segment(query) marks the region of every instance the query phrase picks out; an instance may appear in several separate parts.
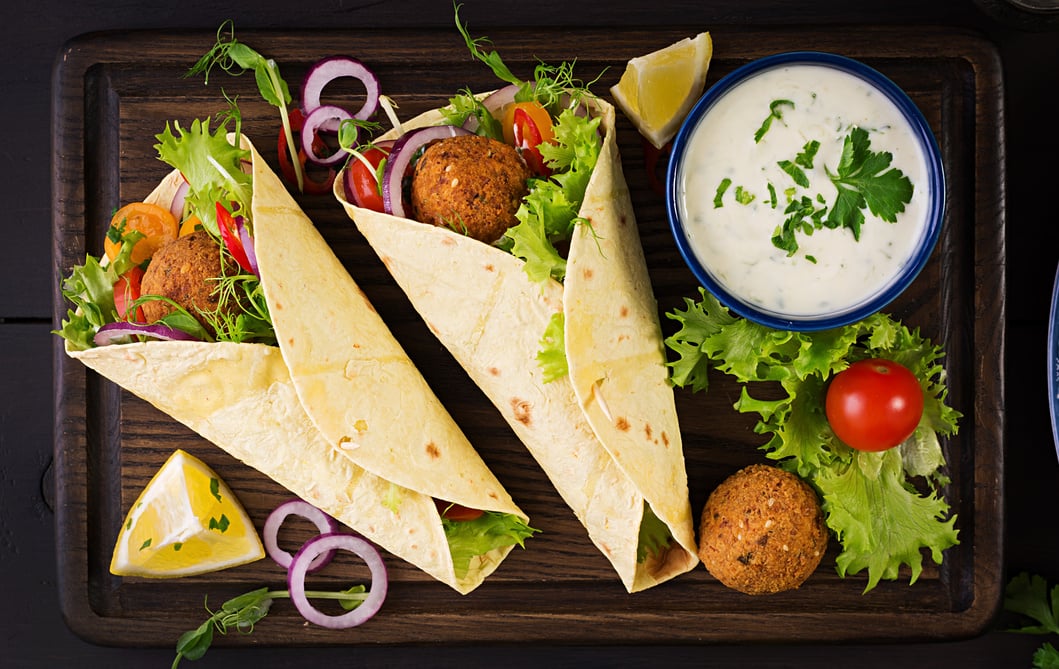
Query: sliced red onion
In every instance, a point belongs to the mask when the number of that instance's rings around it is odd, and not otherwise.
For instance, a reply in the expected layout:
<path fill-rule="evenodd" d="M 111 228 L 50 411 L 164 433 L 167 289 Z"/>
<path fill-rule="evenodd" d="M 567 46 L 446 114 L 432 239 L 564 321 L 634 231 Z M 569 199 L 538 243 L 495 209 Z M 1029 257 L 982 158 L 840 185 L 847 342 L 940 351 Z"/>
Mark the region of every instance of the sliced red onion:
<path fill-rule="evenodd" d="M 318 61 L 309 71 L 303 81 L 301 95 L 302 110 L 307 116 L 321 105 L 321 95 L 325 86 L 336 79 L 344 77 L 352 77 L 362 81 L 366 90 L 366 97 L 363 105 L 352 117 L 361 120 L 369 118 L 378 110 L 380 89 L 378 78 L 362 63 L 355 59 L 342 56 L 335 56 Z"/>
<path fill-rule="evenodd" d="M 161 324 L 144 324 L 119 321 L 102 325 L 94 336 L 93 341 L 98 346 L 103 346 L 111 344 L 117 340 L 127 336 L 144 336 L 162 340 L 198 341 L 196 337 L 184 331 Z"/>
<path fill-rule="evenodd" d="M 186 180 L 182 180 L 175 193 L 169 209 L 171 213 L 179 223 L 183 217 L 183 212 L 187 194 L 190 186 Z"/>
<path fill-rule="evenodd" d="M 234 219 L 238 235 L 251 272 L 260 279 L 260 273 L 256 257 L 253 237 L 250 235 L 248 227 L 243 216 L 236 216 Z"/>
<path fill-rule="evenodd" d="M 355 535 L 343 533 L 320 534 L 306 542 L 294 557 L 288 570 L 288 588 L 291 600 L 298 611 L 308 622 L 330 629 L 344 629 L 359 625 L 367 621 L 379 611 L 386 597 L 388 586 L 386 567 L 378 550 L 367 541 Z M 352 610 L 340 615 L 329 615 L 318 610 L 310 603 L 305 590 L 305 577 L 311 564 L 320 555 L 337 550 L 348 550 L 364 560 L 371 573 L 371 582 L 366 599 Z"/>
<path fill-rule="evenodd" d="M 516 94 L 521 87 L 516 84 L 510 84 L 491 93 L 481 100 L 483 105 L 494 117 L 498 117 L 503 108 L 512 103 Z M 479 122 L 478 118 L 472 115 L 467 118 L 462 127 L 470 132 L 476 132 Z"/>
<path fill-rule="evenodd" d="M 263 543 L 268 554 L 277 564 L 285 569 L 289 569 L 294 556 L 279 547 L 278 540 L 278 533 L 286 518 L 292 515 L 296 515 L 313 523 L 321 534 L 328 534 L 335 533 L 338 528 L 336 521 L 322 510 L 300 499 L 294 499 L 280 505 L 267 517 L 263 530 Z M 310 563 L 307 572 L 312 573 L 327 565 L 334 555 L 334 551 L 329 551 L 321 554 Z"/>
<path fill-rule="evenodd" d="M 412 130 L 398 139 L 391 150 L 384 171 L 382 185 L 383 202 L 386 213 L 401 217 L 407 217 L 402 200 L 402 184 L 404 176 L 418 150 L 433 141 L 469 134 L 469 131 L 457 126 L 442 125 L 440 126 L 429 126 Z"/>
<path fill-rule="evenodd" d="M 315 152 L 314 141 L 321 130 L 337 131 L 339 122 L 352 118 L 348 112 L 340 107 L 331 105 L 325 105 L 317 107 L 305 117 L 303 126 L 301 130 L 301 144 L 308 160 L 319 165 L 333 165 L 346 157 L 345 151 L 335 150 L 330 156 L 319 157 Z"/>

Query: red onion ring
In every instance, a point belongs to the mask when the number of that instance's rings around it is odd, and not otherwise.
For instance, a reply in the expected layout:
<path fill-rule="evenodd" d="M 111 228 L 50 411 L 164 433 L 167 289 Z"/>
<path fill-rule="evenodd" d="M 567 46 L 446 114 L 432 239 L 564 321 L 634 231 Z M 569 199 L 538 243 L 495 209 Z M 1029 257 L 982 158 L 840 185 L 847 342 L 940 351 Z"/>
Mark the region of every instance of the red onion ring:
<path fill-rule="evenodd" d="M 382 190 L 384 208 L 387 213 L 400 217 L 406 217 L 405 209 L 402 200 L 402 184 L 404 176 L 418 150 L 427 144 L 434 141 L 472 133 L 460 127 L 445 125 L 423 127 L 410 131 L 398 139 L 391 150 L 383 173 Z"/>
<path fill-rule="evenodd" d="M 189 189 L 189 183 L 183 179 L 175 192 L 169 208 L 170 212 L 174 217 L 178 223 L 182 221 L 183 217 L 183 212 L 187 194 Z"/>
<path fill-rule="evenodd" d="M 122 321 L 102 325 L 92 339 L 97 346 L 108 345 L 123 337 L 130 336 L 144 336 L 167 341 L 197 341 L 197 338 L 181 330 L 161 324 L 141 324 Z"/>
<path fill-rule="evenodd" d="M 352 77 L 362 81 L 366 90 L 366 96 L 363 106 L 352 117 L 359 120 L 364 120 L 374 115 L 378 108 L 380 89 L 378 78 L 364 64 L 355 59 L 342 56 L 335 56 L 318 61 L 309 71 L 303 80 L 301 95 L 302 110 L 307 116 L 321 105 L 321 95 L 325 86 L 336 79 L 344 77 Z"/>
<path fill-rule="evenodd" d="M 483 106 L 495 117 L 508 105 L 514 102 L 514 98 L 520 87 L 518 84 L 510 84 L 494 91 L 482 99 Z M 462 127 L 470 132 L 476 132 L 479 124 L 478 118 L 472 115 L 467 118 Z"/>
<path fill-rule="evenodd" d="M 367 621 L 379 611 L 386 597 L 388 587 L 386 567 L 379 552 L 367 541 L 351 534 L 334 533 L 320 535 L 306 542 L 294 557 L 288 572 L 288 589 L 292 603 L 306 621 L 330 629 L 344 629 L 359 625 Z M 325 614 L 311 605 L 305 591 L 305 577 L 310 564 L 320 555 L 335 550 L 348 550 L 364 560 L 371 573 L 371 583 L 366 599 L 352 610 L 336 616 Z"/>
<path fill-rule="evenodd" d="M 322 166 L 333 165 L 346 157 L 345 151 L 337 150 L 329 156 L 321 157 L 316 154 L 314 143 L 318 132 L 328 130 L 333 126 L 336 131 L 340 122 L 352 118 L 348 112 L 340 107 L 329 105 L 325 105 L 317 107 L 305 116 L 304 122 L 301 131 L 301 144 L 308 160 Z"/>
<path fill-rule="evenodd" d="M 277 564 L 288 570 L 293 560 L 293 555 L 278 546 L 278 532 L 288 516 L 295 515 L 310 521 L 315 525 L 321 534 L 328 534 L 335 533 L 338 528 L 336 521 L 330 516 L 318 508 L 300 499 L 295 499 L 286 502 L 276 507 L 266 520 L 263 529 L 263 542 L 267 553 Z M 307 572 L 312 573 L 324 567 L 333 558 L 334 550 L 323 553 L 309 563 Z"/>

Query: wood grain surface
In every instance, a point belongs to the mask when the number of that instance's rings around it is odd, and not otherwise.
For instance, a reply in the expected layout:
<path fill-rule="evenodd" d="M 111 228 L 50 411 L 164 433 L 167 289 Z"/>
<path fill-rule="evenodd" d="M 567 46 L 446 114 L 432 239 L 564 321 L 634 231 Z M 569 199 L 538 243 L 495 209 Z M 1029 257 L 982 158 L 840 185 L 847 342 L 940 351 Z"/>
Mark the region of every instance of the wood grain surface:
<path fill-rule="evenodd" d="M 958 436 L 945 443 L 952 483 L 947 491 L 962 543 L 946 552 L 943 566 L 929 566 L 916 584 L 885 582 L 865 597 L 863 575 L 840 580 L 834 571 L 835 541 L 817 572 L 798 591 L 752 599 L 723 587 L 702 568 L 631 597 L 500 417 L 426 328 L 331 195 L 297 198 L 487 462 L 542 533 L 514 552 L 479 589 L 464 597 L 388 555 L 392 589 L 382 612 L 369 626 L 339 633 L 306 626 L 290 605 L 276 604 L 260 634 L 218 637 L 216 645 L 362 645 L 468 641 L 578 643 L 686 643 L 732 641 L 862 641 L 967 637 L 982 631 L 998 609 L 1002 584 L 1003 329 L 1005 290 L 1002 89 L 999 64 L 990 44 L 962 32 L 943 29 L 860 28 L 822 32 L 713 27 L 714 53 L 708 84 L 746 61 L 785 50 L 816 49 L 858 58 L 889 76 L 920 105 L 942 148 L 949 192 L 945 226 L 933 259 L 912 287 L 887 310 L 945 347 L 951 404 L 965 414 Z M 283 586 L 283 572 L 266 560 L 211 575 L 164 582 L 113 577 L 106 569 L 122 517 L 145 484 L 174 448 L 183 448 L 211 464 L 236 492 L 259 527 L 270 510 L 291 495 L 153 408 L 66 358 L 57 340 L 54 347 L 56 420 L 56 494 L 61 602 L 66 620 L 79 635 L 101 644 L 164 645 L 201 622 L 205 597 L 211 604 L 265 584 Z M 94 34 L 69 43 L 54 81 L 54 284 L 88 253 L 98 254 L 112 209 L 145 196 L 170 168 L 155 159 L 154 136 L 172 119 L 183 123 L 224 110 L 222 91 L 239 99 L 246 132 L 275 167 L 278 114 L 258 97 L 252 77 L 181 78 L 189 66 L 212 45 L 214 35 L 207 33 Z M 459 88 L 493 89 L 497 82 L 482 64 L 472 60 L 456 31 L 357 31 L 245 32 L 238 37 L 279 62 L 293 92 L 311 63 L 327 55 L 353 54 L 374 69 L 404 118 L 445 103 Z M 677 393 L 693 507 L 697 514 L 714 485 L 743 465 L 764 460 L 751 417 L 735 413 L 736 385 L 714 374 L 708 394 Z M 513 71 L 527 77 L 537 59 L 552 63 L 576 59 L 578 74 L 587 79 L 604 72 L 593 90 L 604 94 L 630 59 L 686 36 L 686 30 L 552 30 L 546 38 L 508 30 L 489 35 Z M 619 115 L 619 143 L 660 311 L 670 311 L 698 292 L 670 236 L 661 199 L 649 188 L 640 137 Z M 318 583 L 342 584 L 360 573 L 354 565 L 339 565 Z M 836 610 L 842 613 L 842 627 L 825 623 Z M 344 92 L 335 101 L 352 101 L 356 93 Z M 56 294 L 56 317 L 66 313 Z"/>

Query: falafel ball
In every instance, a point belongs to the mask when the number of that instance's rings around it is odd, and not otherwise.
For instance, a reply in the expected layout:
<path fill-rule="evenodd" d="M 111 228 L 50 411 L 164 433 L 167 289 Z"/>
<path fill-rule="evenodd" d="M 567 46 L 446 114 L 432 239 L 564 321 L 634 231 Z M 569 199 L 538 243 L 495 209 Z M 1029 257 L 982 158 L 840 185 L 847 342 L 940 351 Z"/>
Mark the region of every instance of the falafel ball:
<path fill-rule="evenodd" d="M 828 532 L 817 494 L 808 484 L 793 474 L 773 466 L 756 464 L 738 471 L 720 484 L 707 499 L 700 521 L 699 557 L 709 572 L 726 586 L 750 595 L 769 594 L 797 588 L 814 572 L 827 549 Z"/>
<path fill-rule="evenodd" d="M 217 278 L 231 273 L 229 266 L 222 267 L 222 254 L 218 243 L 206 232 L 201 229 L 166 243 L 156 251 L 141 280 L 141 294 L 146 295 L 159 295 L 169 298 L 185 309 L 201 323 L 211 334 L 215 334 L 211 325 L 202 318 L 200 312 L 217 312 L 219 305 L 219 299 Z M 147 323 L 153 323 L 176 309 L 163 300 L 148 300 L 141 306 Z"/>
<path fill-rule="evenodd" d="M 514 147 L 496 140 L 478 135 L 461 135 L 431 143 L 416 163 L 411 188 L 411 205 L 414 218 L 422 222 L 449 228 L 486 243 L 492 243 L 500 239 L 508 228 L 518 224 L 515 214 L 528 191 L 526 181 L 533 174 Z"/>

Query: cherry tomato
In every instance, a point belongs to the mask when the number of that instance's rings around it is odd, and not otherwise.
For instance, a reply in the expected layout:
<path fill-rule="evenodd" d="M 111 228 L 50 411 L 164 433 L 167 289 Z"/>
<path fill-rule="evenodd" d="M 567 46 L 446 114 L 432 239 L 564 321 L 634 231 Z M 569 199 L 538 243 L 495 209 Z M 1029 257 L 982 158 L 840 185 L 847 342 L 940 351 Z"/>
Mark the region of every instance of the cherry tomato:
<path fill-rule="evenodd" d="M 834 377 L 827 391 L 825 409 L 828 421 L 839 439 L 853 448 L 864 451 L 881 451 L 900 444 L 913 433 L 920 420 L 923 410 L 923 393 L 918 380 L 906 367 L 893 361 L 882 359 L 871 359 L 854 363 Z"/>
<path fill-rule="evenodd" d="M 355 204 L 360 207 L 380 212 L 384 212 L 384 204 L 377 179 L 375 170 L 370 170 L 360 159 L 352 159 L 350 163 L 346 177 L 346 186 L 347 193 L 351 193 Z M 388 156 L 388 151 L 373 146 L 362 154 L 373 167 L 377 169 L 382 160 Z"/>
<path fill-rule="evenodd" d="M 145 322 L 142 308 L 136 307 L 134 314 L 130 317 L 128 313 L 130 305 L 141 296 L 141 283 L 144 272 L 140 266 L 133 266 L 115 282 L 113 289 L 115 306 L 119 319 L 128 320 L 141 323 Z"/>
<path fill-rule="evenodd" d="M 443 518 L 454 521 L 472 521 L 482 516 L 484 512 L 482 510 L 465 507 L 457 504 L 435 499 L 435 503 L 439 512 Z"/>
<path fill-rule="evenodd" d="M 518 149 L 529 167 L 538 175 L 547 176 L 551 174 L 551 170 L 547 167 L 538 148 L 541 143 L 554 142 L 554 130 L 551 118 L 546 109 L 535 101 L 513 103 L 506 108 L 502 125 L 505 141 Z"/>
<path fill-rule="evenodd" d="M 645 138 L 641 138 L 644 154 L 644 161 L 649 185 L 658 196 L 665 197 L 665 174 L 667 169 L 668 159 L 672 149 L 672 141 L 668 142 L 659 150 Z"/>

